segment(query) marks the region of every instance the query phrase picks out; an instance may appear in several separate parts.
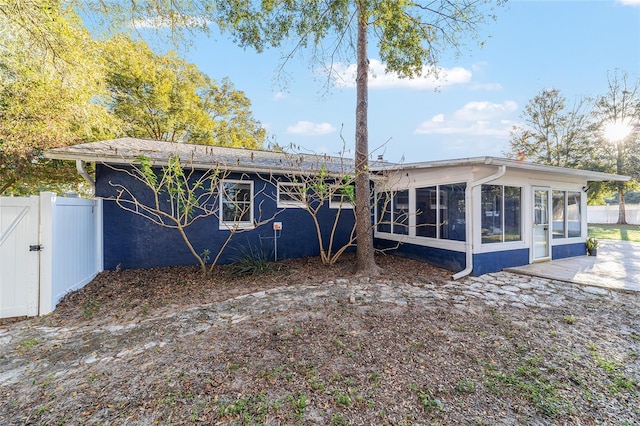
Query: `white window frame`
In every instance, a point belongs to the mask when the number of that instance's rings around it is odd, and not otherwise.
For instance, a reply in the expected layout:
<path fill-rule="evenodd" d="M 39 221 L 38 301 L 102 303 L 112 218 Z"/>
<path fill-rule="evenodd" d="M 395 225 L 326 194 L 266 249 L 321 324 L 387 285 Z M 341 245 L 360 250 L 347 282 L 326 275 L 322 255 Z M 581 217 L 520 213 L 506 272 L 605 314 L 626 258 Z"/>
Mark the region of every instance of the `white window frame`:
<path fill-rule="evenodd" d="M 482 188 L 485 186 L 498 186 L 502 187 L 501 200 L 501 215 L 500 219 L 501 241 L 491 242 L 483 242 L 482 240 L 483 236 L 480 230 L 480 242 L 483 247 L 490 246 L 506 245 L 524 242 L 524 218 L 523 201 L 525 192 L 525 188 L 519 185 L 511 184 L 499 184 L 487 183 L 480 186 L 480 200 L 482 200 Z M 505 241 L 505 234 L 506 205 L 505 207 L 506 197 L 505 195 L 507 187 L 520 189 L 520 240 L 513 240 Z M 481 213 L 483 205 L 480 202 L 480 207 Z M 482 224 L 480 224 L 480 229 L 482 229 Z"/>
<path fill-rule="evenodd" d="M 352 209 L 355 207 L 354 206 L 351 202 L 342 200 L 343 201 L 334 200 L 334 197 L 339 197 L 342 199 L 344 198 L 344 194 L 340 194 L 338 189 L 334 194 L 333 193 L 329 199 L 329 208 L 332 209 Z M 347 185 L 354 185 L 354 183 L 351 183 Z"/>
<path fill-rule="evenodd" d="M 585 219 L 585 215 L 583 213 L 582 198 L 584 197 L 583 193 L 575 189 L 572 190 L 568 189 L 552 189 L 551 193 L 560 191 L 563 195 L 563 235 L 561 236 L 555 237 L 553 233 L 553 228 L 554 222 L 552 217 L 551 220 L 552 235 L 551 239 L 557 242 L 564 240 L 578 239 L 582 238 L 582 223 Z M 580 193 L 580 204 L 578 204 L 580 215 L 580 235 L 576 236 L 569 236 L 569 197 L 570 193 Z"/>
<path fill-rule="evenodd" d="M 226 180 L 221 180 L 219 188 L 220 193 L 219 200 L 219 230 L 245 229 L 251 229 L 255 228 L 254 219 L 254 184 L 253 180 L 240 180 L 224 179 Z M 250 200 L 249 221 L 223 221 L 224 211 L 225 197 L 224 184 L 241 184 L 245 185 L 248 184 L 250 188 Z"/>
<path fill-rule="evenodd" d="M 307 204 L 306 202 L 307 198 L 306 191 L 295 190 L 295 194 L 301 194 L 303 199 L 298 201 L 292 200 L 281 200 L 281 194 L 285 193 L 291 194 L 294 192 L 291 190 L 282 189 L 287 187 L 296 188 L 304 188 L 306 186 L 302 183 L 296 182 L 277 182 L 277 208 L 306 208 Z"/>

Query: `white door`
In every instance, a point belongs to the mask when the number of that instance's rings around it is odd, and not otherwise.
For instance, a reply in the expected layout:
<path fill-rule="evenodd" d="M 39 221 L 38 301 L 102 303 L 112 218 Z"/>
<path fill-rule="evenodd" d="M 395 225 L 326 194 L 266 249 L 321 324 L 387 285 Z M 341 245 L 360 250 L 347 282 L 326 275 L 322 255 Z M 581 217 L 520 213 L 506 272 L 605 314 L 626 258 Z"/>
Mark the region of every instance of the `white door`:
<path fill-rule="evenodd" d="M 533 204 L 533 234 L 532 261 L 537 261 L 550 259 L 550 197 L 550 189 L 546 188 L 533 188 L 534 197 Z"/>
<path fill-rule="evenodd" d="M 0 197 L 0 318 L 5 318 L 19 316 L 33 316 L 38 315 L 39 288 L 39 254 L 37 250 L 39 242 L 39 197 L 22 198 L 16 197 Z"/>

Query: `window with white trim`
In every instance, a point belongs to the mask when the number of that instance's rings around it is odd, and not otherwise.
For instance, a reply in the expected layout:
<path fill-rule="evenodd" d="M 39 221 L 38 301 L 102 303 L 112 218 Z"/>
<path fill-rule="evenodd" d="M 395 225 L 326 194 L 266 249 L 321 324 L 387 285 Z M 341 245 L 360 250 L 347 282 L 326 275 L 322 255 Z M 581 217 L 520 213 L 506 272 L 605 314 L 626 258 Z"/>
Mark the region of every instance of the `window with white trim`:
<path fill-rule="evenodd" d="M 399 191 L 381 192 L 377 193 L 376 202 L 376 207 L 377 223 L 376 227 L 378 232 L 390 233 L 400 235 L 409 235 L 409 190 L 401 190 Z"/>
<path fill-rule="evenodd" d="M 553 200 L 552 209 L 553 214 L 552 233 L 554 239 L 581 237 L 581 192 L 577 191 L 562 191 L 554 190 L 552 193 Z"/>
<path fill-rule="evenodd" d="M 253 181 L 233 180 L 223 180 L 220 184 L 220 229 L 242 228 L 244 229 L 253 228 Z"/>
<path fill-rule="evenodd" d="M 458 241 L 466 241 L 466 228 L 465 183 L 450 184 L 423 187 L 387 192 L 378 192 L 376 196 L 376 232 L 384 233 Z M 410 210 L 412 196 L 415 204 L 414 210 Z"/>
<path fill-rule="evenodd" d="M 483 244 L 498 243 L 522 240 L 522 212 L 521 208 L 522 196 L 522 189 L 517 187 L 498 185 L 482 185 L 481 190 L 481 219 L 482 227 L 481 232 Z"/>
<path fill-rule="evenodd" d="M 329 207 L 333 209 L 337 209 L 342 208 L 347 209 L 351 209 L 354 207 L 355 197 L 355 191 L 354 184 L 350 183 L 336 190 L 331 196 L 329 203 Z"/>
<path fill-rule="evenodd" d="M 305 186 L 303 183 L 291 182 L 278 182 L 277 187 L 277 206 L 280 208 L 303 208 L 306 206 L 307 196 Z"/>

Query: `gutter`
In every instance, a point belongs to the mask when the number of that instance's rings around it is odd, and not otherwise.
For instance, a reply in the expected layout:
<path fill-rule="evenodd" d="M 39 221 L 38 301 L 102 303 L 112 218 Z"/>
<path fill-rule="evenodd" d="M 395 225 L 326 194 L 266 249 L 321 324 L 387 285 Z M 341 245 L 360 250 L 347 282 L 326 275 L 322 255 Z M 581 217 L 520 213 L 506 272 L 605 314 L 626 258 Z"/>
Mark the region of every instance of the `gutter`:
<path fill-rule="evenodd" d="M 82 159 L 75 155 L 71 156 L 57 155 L 50 153 L 46 153 L 45 158 L 71 161 L 75 160 L 78 172 L 95 188 L 95 183 L 88 173 L 84 169 L 84 164 L 91 162 L 98 164 L 106 164 L 126 166 L 134 165 L 138 163 L 135 159 L 127 160 L 122 157 L 108 156 L 82 156 Z M 233 173 L 251 173 L 268 175 L 292 174 L 305 176 L 310 175 L 317 174 L 319 170 L 293 170 L 289 168 L 270 167 L 265 165 L 234 164 L 221 162 L 217 164 L 223 167 Z M 216 164 L 210 163 L 193 162 L 185 166 L 186 167 L 202 170 L 207 170 L 212 168 Z M 165 167 L 169 164 L 168 161 L 151 158 L 152 167 Z M 340 176 L 354 171 L 350 168 L 346 168 L 342 171 L 328 171 L 329 176 Z M 78 166 L 79 162 L 82 165 Z"/>
<path fill-rule="evenodd" d="M 78 159 L 76 161 L 76 168 L 78 172 L 91 186 L 95 195 L 96 188 L 96 184 L 95 182 L 88 173 L 84 167 L 84 163 L 82 160 Z"/>
<path fill-rule="evenodd" d="M 467 221 L 470 226 L 466 226 L 466 240 L 465 245 L 466 261 L 466 265 L 465 269 L 453 275 L 452 278 L 456 280 L 469 275 L 473 270 L 473 207 L 471 198 L 473 189 L 481 185 L 499 178 L 503 176 L 506 172 L 506 165 L 500 165 L 497 172 L 486 177 L 473 181 L 468 184 L 465 193 L 465 204 L 467 207 L 468 220 Z"/>

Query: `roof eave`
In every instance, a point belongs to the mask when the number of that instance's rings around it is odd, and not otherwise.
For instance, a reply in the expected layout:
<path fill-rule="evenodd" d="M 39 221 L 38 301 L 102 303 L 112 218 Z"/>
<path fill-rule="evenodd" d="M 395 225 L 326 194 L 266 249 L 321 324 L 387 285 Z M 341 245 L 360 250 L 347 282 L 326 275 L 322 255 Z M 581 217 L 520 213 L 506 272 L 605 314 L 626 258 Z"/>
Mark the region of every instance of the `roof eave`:
<path fill-rule="evenodd" d="M 320 170 L 295 170 L 285 167 L 280 168 L 278 167 L 253 166 L 245 164 L 234 164 L 222 162 L 212 163 L 206 163 L 194 161 L 187 165 L 197 170 L 208 170 L 215 166 L 221 166 L 231 172 L 242 173 L 269 174 L 288 174 L 302 176 L 306 176 L 316 174 Z M 53 151 L 49 151 L 44 154 L 46 158 L 69 161 L 75 161 L 79 160 L 88 163 L 90 162 L 98 164 L 110 164 L 122 166 L 137 164 L 139 161 L 116 155 L 111 156 L 107 155 L 97 155 L 74 153 L 69 152 L 59 153 Z M 168 165 L 168 161 L 156 158 L 149 158 L 151 165 L 155 167 L 164 167 Z M 327 171 L 329 176 L 342 176 L 344 173 L 332 171 Z"/>
<path fill-rule="evenodd" d="M 450 167 L 455 167 L 481 165 L 485 165 L 506 166 L 507 168 L 568 175 L 585 178 L 589 181 L 618 181 L 625 182 L 631 180 L 630 176 L 612 174 L 608 173 L 552 166 L 494 157 L 472 157 L 462 159 L 412 163 L 395 165 L 390 167 L 378 167 L 372 168 L 372 171 L 380 172 L 385 171 L 401 171 Z"/>

